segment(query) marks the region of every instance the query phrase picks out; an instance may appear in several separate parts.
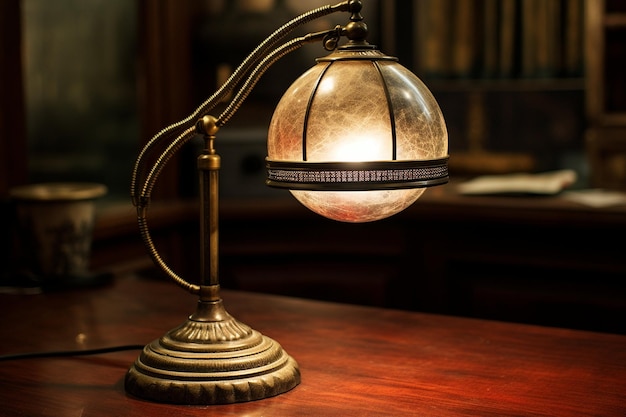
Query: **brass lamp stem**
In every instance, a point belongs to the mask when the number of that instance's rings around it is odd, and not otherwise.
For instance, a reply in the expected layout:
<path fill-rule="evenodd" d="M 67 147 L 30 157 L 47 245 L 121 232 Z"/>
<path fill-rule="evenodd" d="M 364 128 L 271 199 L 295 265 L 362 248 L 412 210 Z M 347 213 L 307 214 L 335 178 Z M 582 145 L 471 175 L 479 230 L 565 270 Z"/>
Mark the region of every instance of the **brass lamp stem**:
<path fill-rule="evenodd" d="M 219 243 L 219 172 L 221 161 L 220 157 L 214 150 L 212 144 L 215 136 L 210 136 L 205 139 L 208 144 L 202 154 L 198 158 L 199 183 L 200 191 L 200 221 L 201 239 L 200 243 L 201 255 L 201 285 L 206 286 L 210 286 L 219 285 L 218 268 L 219 251 L 218 247 Z"/>

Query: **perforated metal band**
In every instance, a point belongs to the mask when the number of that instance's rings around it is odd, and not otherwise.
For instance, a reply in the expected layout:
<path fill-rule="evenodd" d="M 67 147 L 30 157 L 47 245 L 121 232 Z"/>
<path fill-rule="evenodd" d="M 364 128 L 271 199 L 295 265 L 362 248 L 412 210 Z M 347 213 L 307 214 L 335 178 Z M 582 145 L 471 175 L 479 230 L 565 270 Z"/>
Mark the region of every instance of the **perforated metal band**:
<path fill-rule="evenodd" d="M 449 178 L 447 162 L 449 157 L 431 160 L 393 161 L 359 162 L 291 162 L 266 160 L 267 176 L 266 184 L 273 187 L 300 190 L 325 190 L 329 191 L 422 188 L 447 183 Z"/>

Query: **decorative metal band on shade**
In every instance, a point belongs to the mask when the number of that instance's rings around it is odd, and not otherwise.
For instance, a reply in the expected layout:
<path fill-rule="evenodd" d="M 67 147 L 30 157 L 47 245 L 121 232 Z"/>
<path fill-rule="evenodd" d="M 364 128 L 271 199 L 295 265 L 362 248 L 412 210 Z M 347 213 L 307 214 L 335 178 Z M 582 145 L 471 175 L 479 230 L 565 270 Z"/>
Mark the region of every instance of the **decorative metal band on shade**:
<path fill-rule="evenodd" d="M 428 187 L 447 183 L 449 178 L 447 162 L 449 157 L 431 160 L 356 162 L 306 162 L 266 161 L 267 173 L 266 184 L 273 187 L 297 190 L 318 190 L 333 191 L 420 188 Z"/>

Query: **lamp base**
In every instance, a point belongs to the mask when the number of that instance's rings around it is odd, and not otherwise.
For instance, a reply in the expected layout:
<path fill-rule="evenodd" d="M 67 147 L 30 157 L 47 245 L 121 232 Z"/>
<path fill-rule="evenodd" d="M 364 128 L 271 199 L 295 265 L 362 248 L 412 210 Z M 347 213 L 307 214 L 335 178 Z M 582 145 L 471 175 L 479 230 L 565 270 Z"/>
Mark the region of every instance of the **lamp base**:
<path fill-rule="evenodd" d="M 285 352 L 277 342 L 236 320 L 225 311 L 220 300 L 216 302 L 200 301 L 197 311 L 186 322 L 145 346 L 142 353 L 126 374 L 125 389 L 129 394 L 151 401 L 175 404 L 202 405 L 225 404 L 263 399 L 281 394 L 290 390 L 300 383 L 300 374 L 297 362 Z M 214 318 L 208 322 L 207 317 Z"/>

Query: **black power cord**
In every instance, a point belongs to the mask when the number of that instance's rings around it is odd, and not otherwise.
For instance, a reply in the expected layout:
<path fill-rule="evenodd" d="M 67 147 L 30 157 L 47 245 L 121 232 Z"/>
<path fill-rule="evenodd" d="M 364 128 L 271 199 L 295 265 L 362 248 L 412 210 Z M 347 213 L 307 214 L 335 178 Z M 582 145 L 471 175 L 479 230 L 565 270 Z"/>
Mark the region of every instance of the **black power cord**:
<path fill-rule="evenodd" d="M 37 352 L 20 353 L 0 355 L 0 361 L 5 361 L 26 359 L 41 358 L 64 357 L 82 356 L 91 355 L 103 354 L 128 350 L 139 350 L 143 349 L 145 345 L 119 345 L 121 346 L 116 346 L 104 348 L 89 349 L 81 350 Z"/>

